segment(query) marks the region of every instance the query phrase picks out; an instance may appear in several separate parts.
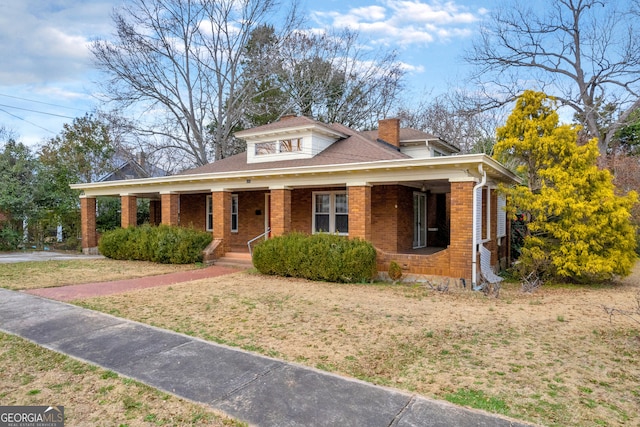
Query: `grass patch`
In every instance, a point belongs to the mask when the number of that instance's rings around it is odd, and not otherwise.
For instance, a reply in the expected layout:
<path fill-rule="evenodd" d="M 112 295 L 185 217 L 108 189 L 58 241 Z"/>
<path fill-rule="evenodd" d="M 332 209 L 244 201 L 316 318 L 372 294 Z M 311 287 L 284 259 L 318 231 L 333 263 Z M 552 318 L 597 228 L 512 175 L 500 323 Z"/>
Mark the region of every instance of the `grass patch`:
<path fill-rule="evenodd" d="M 504 400 L 491 396 L 486 395 L 482 390 L 466 389 L 459 389 L 456 392 L 444 395 L 444 399 L 452 403 L 463 406 L 466 406 L 491 412 L 505 415 L 509 415 L 510 412 L 508 407 Z"/>
<path fill-rule="evenodd" d="M 125 381 L 112 371 L 108 371 L 71 359 L 66 356 L 45 349 L 15 336 L 0 333 L 0 395 L 3 405 L 49 405 L 52 401 L 65 407 L 65 425 L 104 425 L 106 419 L 110 425 L 169 425 L 192 426 L 243 426 L 244 424 L 223 416 L 206 407 L 177 398 L 132 380 Z M 23 378 L 30 378 L 26 384 Z"/>
<path fill-rule="evenodd" d="M 194 264 L 186 265 L 171 265 L 137 261 L 120 261 L 108 259 L 92 259 L 88 260 L 62 260 L 40 261 L 0 264 L 0 287 L 15 290 L 20 290 L 42 288 L 79 284 L 120 280 L 191 270 L 200 267 Z"/>

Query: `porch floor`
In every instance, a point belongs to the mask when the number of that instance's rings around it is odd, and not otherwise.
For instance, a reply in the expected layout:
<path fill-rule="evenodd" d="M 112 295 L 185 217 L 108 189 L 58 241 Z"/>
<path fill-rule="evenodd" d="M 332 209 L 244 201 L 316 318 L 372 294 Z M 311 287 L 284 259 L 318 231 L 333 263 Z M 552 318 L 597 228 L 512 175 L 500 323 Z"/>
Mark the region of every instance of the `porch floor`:
<path fill-rule="evenodd" d="M 428 247 L 406 250 L 397 252 L 398 254 L 413 255 L 431 255 L 438 252 L 443 250 L 447 248 L 443 247 L 430 247 L 432 246 Z"/>
<path fill-rule="evenodd" d="M 399 254 L 412 255 L 430 255 L 446 249 L 445 247 L 440 247 L 431 246 L 427 247 L 401 251 L 395 252 Z M 230 252 L 237 253 L 249 253 L 248 246 L 235 246 L 235 245 L 230 248 Z"/>

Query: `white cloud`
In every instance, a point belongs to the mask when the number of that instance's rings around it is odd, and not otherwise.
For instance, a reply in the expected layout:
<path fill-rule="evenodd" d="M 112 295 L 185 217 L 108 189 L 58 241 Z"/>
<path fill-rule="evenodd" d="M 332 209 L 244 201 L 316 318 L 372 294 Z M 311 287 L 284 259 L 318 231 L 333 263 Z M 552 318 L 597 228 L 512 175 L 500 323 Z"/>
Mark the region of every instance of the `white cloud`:
<path fill-rule="evenodd" d="M 318 24 L 325 26 L 329 25 L 339 28 L 349 28 L 355 30 L 368 37 L 375 43 L 407 47 L 411 45 L 425 45 L 436 42 L 447 42 L 455 38 L 468 37 L 472 32 L 471 28 L 488 11 L 483 8 L 473 11 L 453 1 L 442 2 L 435 0 L 428 1 L 420 0 L 381 0 L 380 5 L 352 8 L 343 13 L 333 11 L 329 12 L 313 11 L 312 16 Z"/>
<path fill-rule="evenodd" d="M 73 0 L 49 0 L 45 2 L 36 0 L 4 1 L 0 7 L 0 56 L 2 60 L 0 67 L 0 80 L 5 84 L 42 84 L 58 80 L 63 81 L 72 80 L 88 70 L 90 66 L 90 53 L 88 49 L 91 39 L 105 33 L 110 25 L 110 12 L 114 1 L 102 0 L 91 1 Z"/>

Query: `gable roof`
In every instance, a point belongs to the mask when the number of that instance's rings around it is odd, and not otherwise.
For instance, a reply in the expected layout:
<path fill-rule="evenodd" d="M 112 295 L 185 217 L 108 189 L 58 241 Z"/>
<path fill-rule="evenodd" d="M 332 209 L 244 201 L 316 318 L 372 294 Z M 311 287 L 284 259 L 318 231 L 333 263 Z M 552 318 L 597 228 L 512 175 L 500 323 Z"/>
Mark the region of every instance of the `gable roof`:
<path fill-rule="evenodd" d="M 297 117 L 273 123 L 249 130 L 236 133 L 239 138 L 249 134 L 254 135 L 281 130 L 287 130 L 312 126 L 317 126 L 336 135 L 340 134 L 344 136 L 324 150 L 309 159 L 295 159 L 255 163 L 247 163 L 247 153 L 245 152 L 192 169 L 184 171 L 180 175 L 238 171 L 260 170 L 291 167 L 331 165 L 403 159 L 410 159 L 411 157 L 401 152 L 395 147 L 389 144 L 368 138 L 353 130 L 343 125 L 337 124 L 328 125 L 305 117 Z"/>

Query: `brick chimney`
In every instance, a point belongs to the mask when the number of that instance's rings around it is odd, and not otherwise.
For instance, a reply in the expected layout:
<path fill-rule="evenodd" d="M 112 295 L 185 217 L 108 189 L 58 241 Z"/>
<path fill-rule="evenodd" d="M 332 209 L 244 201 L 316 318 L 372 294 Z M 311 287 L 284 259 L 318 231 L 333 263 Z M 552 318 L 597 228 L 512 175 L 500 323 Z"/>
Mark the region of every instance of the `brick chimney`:
<path fill-rule="evenodd" d="M 379 120 L 378 138 L 396 147 L 400 148 L 400 119 L 396 118 L 387 119 Z"/>

